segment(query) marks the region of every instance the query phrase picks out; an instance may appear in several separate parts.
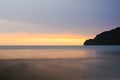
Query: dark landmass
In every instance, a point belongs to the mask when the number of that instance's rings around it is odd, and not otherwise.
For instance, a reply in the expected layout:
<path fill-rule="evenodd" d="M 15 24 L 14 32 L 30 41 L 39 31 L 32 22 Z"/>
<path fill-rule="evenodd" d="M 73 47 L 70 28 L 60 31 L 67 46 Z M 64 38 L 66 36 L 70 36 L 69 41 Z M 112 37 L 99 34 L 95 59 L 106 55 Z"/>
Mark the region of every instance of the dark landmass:
<path fill-rule="evenodd" d="M 116 27 L 118 28 L 112 29 L 113 30 L 103 32 L 97 35 L 94 39 L 90 39 L 85 41 L 84 45 L 120 45 L 120 27 Z"/>

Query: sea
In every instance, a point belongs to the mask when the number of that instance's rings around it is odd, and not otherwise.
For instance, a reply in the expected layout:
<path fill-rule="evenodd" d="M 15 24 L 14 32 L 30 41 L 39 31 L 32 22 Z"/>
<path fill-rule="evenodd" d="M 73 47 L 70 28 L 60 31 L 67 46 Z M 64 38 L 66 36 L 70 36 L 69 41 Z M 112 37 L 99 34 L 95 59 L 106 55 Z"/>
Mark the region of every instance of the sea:
<path fill-rule="evenodd" d="M 112 46 L 0 46 L 0 80 L 120 80 L 120 46 L 114 46 L 116 45 Z"/>

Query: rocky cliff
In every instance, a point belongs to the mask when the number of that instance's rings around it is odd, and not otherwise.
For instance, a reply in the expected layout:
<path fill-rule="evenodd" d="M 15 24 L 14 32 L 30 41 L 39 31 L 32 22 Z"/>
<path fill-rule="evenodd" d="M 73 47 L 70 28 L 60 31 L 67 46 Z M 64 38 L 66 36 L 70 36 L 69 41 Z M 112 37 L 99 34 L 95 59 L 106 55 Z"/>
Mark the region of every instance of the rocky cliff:
<path fill-rule="evenodd" d="M 94 39 L 90 39 L 85 41 L 84 45 L 120 45 L 120 27 L 116 27 L 118 28 L 112 29 L 113 30 L 103 32 L 97 35 Z"/>

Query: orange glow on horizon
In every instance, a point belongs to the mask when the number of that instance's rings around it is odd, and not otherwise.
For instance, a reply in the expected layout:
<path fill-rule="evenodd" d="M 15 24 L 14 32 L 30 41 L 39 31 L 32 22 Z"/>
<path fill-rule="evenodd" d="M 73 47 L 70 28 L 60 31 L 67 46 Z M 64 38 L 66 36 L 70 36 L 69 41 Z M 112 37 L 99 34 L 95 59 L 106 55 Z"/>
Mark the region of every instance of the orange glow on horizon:
<path fill-rule="evenodd" d="M 28 34 L 24 33 L 26 34 L 20 33 L 16 33 L 18 34 L 0 34 L 1 39 L 0 40 L 0 45 L 83 45 L 84 41 L 88 38 L 77 34 Z"/>

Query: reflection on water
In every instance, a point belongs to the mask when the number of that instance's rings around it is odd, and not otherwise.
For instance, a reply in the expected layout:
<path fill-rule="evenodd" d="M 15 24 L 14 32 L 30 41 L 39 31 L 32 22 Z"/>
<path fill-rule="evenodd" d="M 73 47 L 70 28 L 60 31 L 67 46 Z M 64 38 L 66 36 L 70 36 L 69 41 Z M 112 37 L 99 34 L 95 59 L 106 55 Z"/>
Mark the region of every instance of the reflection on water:
<path fill-rule="evenodd" d="M 29 50 L 0 50 L 0 59 L 60 59 L 75 58 L 85 58 L 91 55 L 92 54 L 88 54 L 88 52 L 84 50 L 75 49 L 71 50 L 67 49 L 68 50 L 62 49 L 51 49 L 41 50 L 43 49 L 39 50 L 33 50 L 35 49 L 31 50 L 33 49 Z"/>
<path fill-rule="evenodd" d="M 72 47 L 74 46 L 70 47 L 32 47 L 7 47 L 0 47 L 0 80 L 120 80 L 120 75 L 119 77 L 120 71 L 120 47 L 118 46 L 94 46 L 76 47 Z"/>

